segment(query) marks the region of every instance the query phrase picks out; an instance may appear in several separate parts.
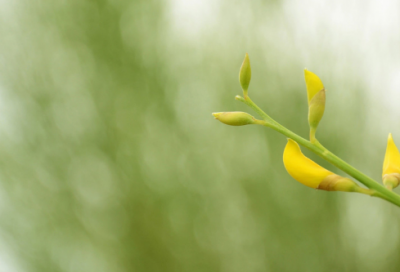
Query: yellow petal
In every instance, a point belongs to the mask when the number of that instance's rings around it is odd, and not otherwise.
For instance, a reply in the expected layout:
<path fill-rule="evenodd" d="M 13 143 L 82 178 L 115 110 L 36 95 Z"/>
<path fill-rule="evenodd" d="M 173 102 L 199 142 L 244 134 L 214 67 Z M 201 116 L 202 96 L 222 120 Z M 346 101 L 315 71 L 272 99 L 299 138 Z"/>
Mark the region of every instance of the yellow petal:
<path fill-rule="evenodd" d="M 382 176 L 389 174 L 396 173 L 400 173 L 400 154 L 393 140 L 391 133 L 390 133 L 388 137 L 387 147 L 383 165 L 383 171 Z"/>
<path fill-rule="evenodd" d="M 288 138 L 288 142 L 285 148 L 283 156 L 283 161 L 286 169 L 291 176 L 296 180 L 305 185 L 313 188 L 317 188 L 322 181 L 328 176 L 334 174 L 311 160 L 304 155 L 301 151 L 300 146 L 294 141 Z"/>
<path fill-rule="evenodd" d="M 309 103 L 309 108 L 308 119 L 310 127 L 310 138 L 311 142 L 315 142 L 315 134 L 319 123 L 323 116 L 325 108 L 325 89 L 322 89 L 313 97 Z"/>
<path fill-rule="evenodd" d="M 320 91 L 325 88 L 324 87 L 323 84 L 319 77 L 315 74 L 305 69 L 304 71 L 305 79 L 307 90 L 308 101 L 310 104 L 311 99 Z"/>

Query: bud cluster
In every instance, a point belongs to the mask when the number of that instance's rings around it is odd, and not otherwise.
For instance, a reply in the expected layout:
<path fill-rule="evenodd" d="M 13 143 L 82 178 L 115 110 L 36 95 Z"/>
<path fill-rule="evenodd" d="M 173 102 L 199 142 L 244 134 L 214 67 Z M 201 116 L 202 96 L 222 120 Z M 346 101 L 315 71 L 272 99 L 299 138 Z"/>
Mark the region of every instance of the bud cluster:
<path fill-rule="evenodd" d="M 251 70 L 249 57 L 247 52 L 241 66 L 239 74 L 239 81 L 243 91 L 244 98 L 237 96 L 236 99 L 245 103 L 250 106 L 263 117 L 263 120 L 258 120 L 249 114 L 244 112 L 221 112 L 213 113 L 213 116 L 222 123 L 233 126 L 241 126 L 251 124 L 258 124 L 269 126 L 293 139 L 288 140 L 283 155 L 283 163 L 288 173 L 297 181 L 311 188 L 328 191 L 334 191 L 355 192 L 382 197 L 377 191 L 361 187 L 349 178 L 340 176 L 324 168 L 305 156 L 302 152 L 298 143 L 293 138 L 300 141 L 298 142 L 312 150 L 312 146 L 317 149 L 316 153 L 323 157 L 329 153 L 317 140 L 315 136 L 317 128 L 323 116 L 325 110 L 326 94 L 325 88 L 320 78 L 312 72 L 305 69 L 304 76 L 306 85 L 308 104 L 308 121 L 310 129 L 310 142 L 304 139 L 289 131 L 285 134 L 285 128 L 271 118 L 254 104 L 249 97 L 248 93 L 251 77 Z M 391 134 L 389 134 L 386 152 L 383 165 L 382 180 L 386 188 L 390 190 L 396 187 L 400 184 L 400 154 L 394 142 Z M 371 188 L 374 187 L 362 182 Z M 340 161 L 335 165 L 345 162 Z M 378 191 L 382 190 L 380 185 Z M 345 171 L 351 174 L 350 171 Z"/>

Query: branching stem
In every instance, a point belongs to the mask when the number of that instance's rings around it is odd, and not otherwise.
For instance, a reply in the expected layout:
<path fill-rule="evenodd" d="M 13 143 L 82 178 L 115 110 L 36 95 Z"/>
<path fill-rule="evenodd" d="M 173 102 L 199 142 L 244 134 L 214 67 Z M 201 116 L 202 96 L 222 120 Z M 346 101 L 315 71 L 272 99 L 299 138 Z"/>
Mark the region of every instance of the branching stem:
<path fill-rule="evenodd" d="M 257 112 L 257 114 L 264 120 L 256 123 L 271 128 L 292 139 L 332 164 L 363 184 L 370 189 L 369 192 L 365 191 L 364 193 L 373 196 L 379 197 L 388 201 L 400 207 L 400 196 L 393 192 L 358 170 L 332 153 L 322 145 L 315 139 L 311 142 L 303 138 L 280 124 L 273 119 L 255 104 L 245 92 L 245 98 L 236 95 L 236 100 L 243 102 Z"/>

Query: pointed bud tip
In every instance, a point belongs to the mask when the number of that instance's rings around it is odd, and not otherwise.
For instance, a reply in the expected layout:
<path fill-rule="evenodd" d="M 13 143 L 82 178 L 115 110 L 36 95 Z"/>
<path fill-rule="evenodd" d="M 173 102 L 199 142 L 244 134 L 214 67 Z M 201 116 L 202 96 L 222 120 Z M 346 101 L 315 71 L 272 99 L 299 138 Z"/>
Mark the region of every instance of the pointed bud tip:
<path fill-rule="evenodd" d="M 393 174 L 395 173 L 400 174 L 400 154 L 398 149 L 395 143 L 391 133 L 389 133 L 388 137 L 386 150 L 383 165 L 382 177 L 388 174 Z"/>
<path fill-rule="evenodd" d="M 307 82 L 307 79 L 311 78 L 315 78 L 316 75 L 312 72 L 305 68 L 304 70 L 304 74 L 306 82 Z"/>
<path fill-rule="evenodd" d="M 245 101 L 244 98 L 239 95 L 236 95 L 235 98 L 235 100 L 244 102 Z"/>
<path fill-rule="evenodd" d="M 251 77 L 251 69 L 249 57 L 248 53 L 246 53 L 240 69 L 239 76 L 239 81 L 241 85 L 243 90 L 247 91 L 250 83 Z"/>
<path fill-rule="evenodd" d="M 307 75 L 315 75 L 315 76 L 317 75 L 306 68 L 304 68 L 304 74 Z"/>
<path fill-rule="evenodd" d="M 387 143 L 388 141 L 388 145 L 392 145 L 390 146 L 395 145 L 394 140 L 391 133 L 389 133 Z"/>
<path fill-rule="evenodd" d="M 241 126 L 255 123 L 255 118 L 249 114 L 244 112 L 219 112 L 211 114 L 216 118 L 214 119 L 216 119 L 225 124 L 233 126 Z"/>
<path fill-rule="evenodd" d="M 324 89 L 323 83 L 322 82 L 318 76 L 312 72 L 306 69 L 304 71 L 304 75 L 306 84 L 308 100 L 309 104 L 311 100 L 320 90 Z"/>
<path fill-rule="evenodd" d="M 211 114 L 213 115 L 215 119 L 219 119 L 217 118 L 223 113 L 221 112 L 216 112 Z"/>

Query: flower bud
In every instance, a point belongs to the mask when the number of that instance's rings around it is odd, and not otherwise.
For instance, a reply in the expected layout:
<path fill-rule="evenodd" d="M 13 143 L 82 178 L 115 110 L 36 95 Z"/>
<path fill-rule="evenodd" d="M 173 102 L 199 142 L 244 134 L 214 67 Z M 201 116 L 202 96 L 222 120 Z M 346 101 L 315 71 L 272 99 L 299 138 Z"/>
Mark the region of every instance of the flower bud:
<path fill-rule="evenodd" d="M 213 116 L 219 121 L 228 125 L 235 126 L 241 126 L 250 124 L 254 124 L 257 120 L 252 116 L 247 113 L 243 112 L 219 112 L 217 113 L 213 113 Z"/>
<path fill-rule="evenodd" d="M 308 118 L 310 129 L 310 138 L 311 140 L 315 139 L 315 133 L 319 123 L 324 113 L 325 107 L 325 89 L 322 89 L 312 98 L 309 104 L 309 109 Z"/>
<path fill-rule="evenodd" d="M 384 160 L 383 167 L 382 177 L 384 185 L 389 189 L 390 189 L 394 188 L 398 186 L 400 181 L 400 154 L 393 140 L 391 132 L 388 137 L 386 152 Z"/>
<path fill-rule="evenodd" d="M 304 71 L 307 90 L 308 101 L 309 107 L 308 119 L 310 127 L 310 139 L 312 142 L 315 140 L 315 136 L 316 130 L 321 119 L 324 113 L 325 107 L 325 90 L 321 80 L 320 80 L 318 76 L 311 72 L 305 69 Z"/>
<path fill-rule="evenodd" d="M 285 148 L 283 156 L 283 160 L 285 167 L 288 172 L 294 179 L 307 186 L 312 188 L 330 191 L 363 192 L 367 190 L 360 187 L 350 179 L 342 177 L 322 167 L 305 156 L 301 151 L 300 147 L 294 140 L 288 139 L 288 142 Z"/>
<path fill-rule="evenodd" d="M 324 87 L 322 83 L 322 82 L 318 76 L 312 72 L 305 69 L 304 72 L 305 79 L 307 91 L 308 100 L 309 104 L 314 96 L 320 91 L 325 88 Z"/>
<path fill-rule="evenodd" d="M 242 64 L 239 75 L 239 80 L 242 88 L 246 93 L 247 91 L 250 83 L 251 77 L 251 69 L 249 57 L 247 53 L 246 54 Z"/>

